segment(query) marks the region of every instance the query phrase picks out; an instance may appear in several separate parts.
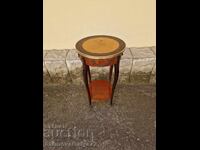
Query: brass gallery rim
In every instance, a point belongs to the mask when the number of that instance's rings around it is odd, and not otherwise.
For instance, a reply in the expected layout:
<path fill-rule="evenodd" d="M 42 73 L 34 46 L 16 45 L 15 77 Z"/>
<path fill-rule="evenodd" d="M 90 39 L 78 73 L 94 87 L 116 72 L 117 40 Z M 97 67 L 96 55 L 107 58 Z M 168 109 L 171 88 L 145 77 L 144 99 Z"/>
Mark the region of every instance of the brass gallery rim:
<path fill-rule="evenodd" d="M 86 37 L 80 40 L 76 43 L 76 49 L 77 51 L 81 56 L 93 59 L 106 59 L 115 57 L 122 54 L 124 51 L 126 46 L 124 41 L 118 38 L 113 36 L 103 35 L 96 35 L 92 36 Z"/>

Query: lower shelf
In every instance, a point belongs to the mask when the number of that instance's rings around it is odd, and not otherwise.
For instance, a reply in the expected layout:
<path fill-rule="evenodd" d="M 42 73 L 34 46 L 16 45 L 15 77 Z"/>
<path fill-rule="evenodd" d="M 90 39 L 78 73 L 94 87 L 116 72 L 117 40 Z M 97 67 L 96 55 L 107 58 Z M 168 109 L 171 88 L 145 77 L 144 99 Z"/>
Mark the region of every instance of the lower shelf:
<path fill-rule="evenodd" d="M 112 92 L 112 86 L 110 82 L 106 80 L 94 80 L 89 84 L 89 88 L 92 101 L 103 100 L 109 100 L 111 98 Z"/>

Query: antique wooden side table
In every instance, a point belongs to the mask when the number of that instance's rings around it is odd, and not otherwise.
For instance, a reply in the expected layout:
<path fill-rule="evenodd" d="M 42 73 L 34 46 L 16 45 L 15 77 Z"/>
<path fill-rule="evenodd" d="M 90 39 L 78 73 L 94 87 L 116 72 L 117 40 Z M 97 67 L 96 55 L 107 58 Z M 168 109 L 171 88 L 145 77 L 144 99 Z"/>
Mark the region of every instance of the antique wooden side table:
<path fill-rule="evenodd" d="M 76 49 L 78 53 L 78 55 L 82 62 L 83 66 L 83 78 L 87 91 L 89 102 L 90 106 L 91 105 L 91 101 L 102 100 L 110 100 L 110 104 L 112 105 L 112 101 L 119 74 L 119 65 L 121 56 L 123 53 L 125 49 L 125 42 L 120 39 L 116 37 L 104 35 L 94 35 L 96 36 L 91 36 L 84 38 L 80 40 L 76 43 Z M 101 67 L 110 66 L 109 79 L 107 80 L 93 80 L 91 79 L 90 66 L 97 67 Z M 113 66 L 114 68 L 114 75 L 113 84 L 112 82 L 112 78 Z"/>

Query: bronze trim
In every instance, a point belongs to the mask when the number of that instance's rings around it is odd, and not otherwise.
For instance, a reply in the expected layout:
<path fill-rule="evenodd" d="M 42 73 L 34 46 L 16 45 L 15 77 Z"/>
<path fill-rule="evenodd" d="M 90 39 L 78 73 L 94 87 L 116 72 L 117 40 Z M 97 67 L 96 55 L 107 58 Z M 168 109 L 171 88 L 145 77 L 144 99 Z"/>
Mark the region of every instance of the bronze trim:
<path fill-rule="evenodd" d="M 115 57 L 122 54 L 125 50 L 125 47 L 126 45 L 124 41 L 118 38 L 113 36 L 103 35 L 96 35 L 92 36 L 86 37 L 80 40 L 76 43 L 76 49 L 78 53 L 79 54 L 84 57 L 90 58 L 93 59 L 106 59 Z M 84 50 L 84 48 L 82 46 L 83 42 L 91 38 L 95 38 L 96 37 L 107 37 L 115 40 L 119 42 L 119 46 L 115 51 L 107 53 L 100 53 L 102 54 L 96 53 L 92 53 Z"/>

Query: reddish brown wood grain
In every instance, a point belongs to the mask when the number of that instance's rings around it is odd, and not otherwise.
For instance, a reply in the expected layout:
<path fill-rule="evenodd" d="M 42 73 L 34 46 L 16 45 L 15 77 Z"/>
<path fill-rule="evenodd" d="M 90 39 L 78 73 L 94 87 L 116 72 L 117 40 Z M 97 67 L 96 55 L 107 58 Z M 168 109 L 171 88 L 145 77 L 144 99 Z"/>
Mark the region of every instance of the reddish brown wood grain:
<path fill-rule="evenodd" d="M 92 101 L 101 100 L 109 100 L 111 98 L 112 92 L 112 86 L 110 82 L 106 80 L 94 80 L 89 84 L 89 88 L 91 96 Z"/>
<path fill-rule="evenodd" d="M 93 66 L 100 66 L 101 67 L 106 66 L 110 66 L 117 63 L 117 57 L 113 57 L 115 58 L 105 59 L 95 59 L 85 58 L 85 61 L 86 65 Z"/>

